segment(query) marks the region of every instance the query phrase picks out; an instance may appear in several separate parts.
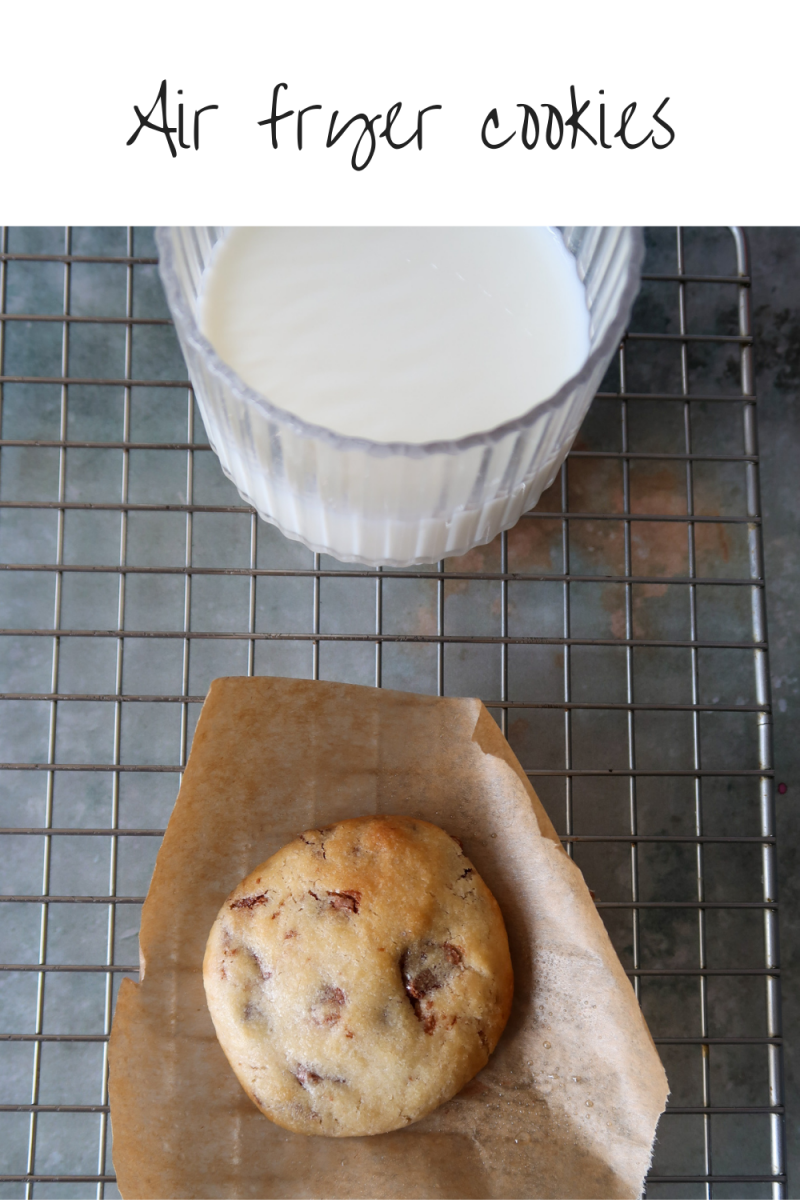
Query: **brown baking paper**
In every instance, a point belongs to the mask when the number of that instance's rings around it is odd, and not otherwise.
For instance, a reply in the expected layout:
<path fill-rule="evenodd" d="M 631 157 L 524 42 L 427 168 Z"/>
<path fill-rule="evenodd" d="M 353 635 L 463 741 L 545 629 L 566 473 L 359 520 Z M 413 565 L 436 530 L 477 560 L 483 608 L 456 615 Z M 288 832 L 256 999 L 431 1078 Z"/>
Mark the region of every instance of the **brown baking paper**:
<path fill-rule="evenodd" d="M 180 793 L 161 848 L 141 919 L 142 982 L 123 980 L 110 1039 L 110 1090 L 115 1166 L 122 1197 L 639 1197 L 657 1123 L 667 1097 L 666 1077 L 633 993 L 578 869 L 562 850 L 552 824 L 495 723 L 479 700 L 436 698 L 340 684 L 269 678 L 228 678 L 214 681 L 201 714 Z M 375 1137 L 331 1138 L 296 1135 L 268 1121 L 247 1099 L 219 1047 L 206 1006 L 201 969 L 207 935 L 223 900 L 246 874 L 303 830 L 341 819 L 376 813 L 402 813 L 428 819 L 455 835 L 499 902 L 506 922 L 515 974 L 515 998 L 509 1024 L 486 1068 L 454 1099 L 409 1128 Z"/>

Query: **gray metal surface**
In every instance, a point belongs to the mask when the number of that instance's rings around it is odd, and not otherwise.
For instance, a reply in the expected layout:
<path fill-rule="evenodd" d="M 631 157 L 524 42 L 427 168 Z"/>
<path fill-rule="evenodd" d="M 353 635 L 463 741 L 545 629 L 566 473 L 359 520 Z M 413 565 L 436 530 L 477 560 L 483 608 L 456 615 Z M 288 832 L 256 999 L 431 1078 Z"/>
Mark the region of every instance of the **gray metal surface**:
<path fill-rule="evenodd" d="M 648 1196 L 784 1195 L 779 991 L 768 673 L 746 248 L 739 231 L 650 231 L 645 281 L 628 336 L 558 481 L 532 513 L 490 545 L 428 569 L 372 571 L 344 566 L 286 540 L 243 505 L 208 449 L 158 283 L 150 230 L 3 230 L 0 260 L 0 837 L 3 841 L 0 940 L 0 1196 L 114 1196 L 104 1056 L 119 977 L 136 972 L 139 910 L 209 680 L 221 674 L 284 674 L 451 694 L 479 694 L 498 720 L 587 879 L 644 1009 L 671 1079 L 672 1099 L 659 1131 Z"/>

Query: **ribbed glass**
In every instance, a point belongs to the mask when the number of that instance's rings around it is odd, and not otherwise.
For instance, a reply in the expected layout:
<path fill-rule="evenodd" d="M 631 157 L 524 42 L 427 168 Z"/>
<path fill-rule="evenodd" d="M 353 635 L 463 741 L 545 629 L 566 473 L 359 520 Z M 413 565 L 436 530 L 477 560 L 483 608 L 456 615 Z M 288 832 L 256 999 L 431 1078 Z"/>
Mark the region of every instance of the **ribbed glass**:
<path fill-rule="evenodd" d="M 479 435 L 422 444 L 382 443 L 339 434 L 301 420 L 246 385 L 216 353 L 199 328 L 198 300 L 203 276 L 216 244 L 226 231 L 221 227 L 176 227 L 157 230 L 161 276 L 208 436 L 225 472 L 246 501 L 287 536 L 344 561 L 393 566 L 430 563 L 488 541 L 518 520 L 555 478 L 623 334 L 639 284 L 644 247 L 638 228 L 566 227 L 561 230 L 566 246 L 575 256 L 590 313 L 590 351 L 584 366 L 553 395 L 520 417 Z"/>

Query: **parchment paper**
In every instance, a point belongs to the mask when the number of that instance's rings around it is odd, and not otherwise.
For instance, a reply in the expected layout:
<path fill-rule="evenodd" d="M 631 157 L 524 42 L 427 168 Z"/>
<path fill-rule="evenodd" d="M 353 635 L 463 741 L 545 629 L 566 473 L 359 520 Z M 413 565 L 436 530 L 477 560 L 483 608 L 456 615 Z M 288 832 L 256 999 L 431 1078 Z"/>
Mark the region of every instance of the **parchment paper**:
<path fill-rule="evenodd" d="M 122 1197 L 638 1197 L 667 1093 L 666 1077 L 636 1000 L 577 867 L 564 853 L 547 815 L 494 721 L 478 700 L 436 698 L 333 683 L 242 677 L 215 680 L 203 707 L 186 771 L 143 910 L 141 934 L 142 982 L 122 981 L 110 1042 L 110 1090 L 115 1166 Z M 244 875 L 303 830 L 352 816 L 398 812 L 430 819 L 455 835 L 499 902 L 507 925 L 515 975 L 515 999 L 509 1024 L 486 1068 L 453 1100 L 409 1129 L 369 1138 L 303 1137 L 271 1124 L 246 1098 L 217 1042 L 205 1002 L 201 966 L 207 934 L 223 900 Z"/>

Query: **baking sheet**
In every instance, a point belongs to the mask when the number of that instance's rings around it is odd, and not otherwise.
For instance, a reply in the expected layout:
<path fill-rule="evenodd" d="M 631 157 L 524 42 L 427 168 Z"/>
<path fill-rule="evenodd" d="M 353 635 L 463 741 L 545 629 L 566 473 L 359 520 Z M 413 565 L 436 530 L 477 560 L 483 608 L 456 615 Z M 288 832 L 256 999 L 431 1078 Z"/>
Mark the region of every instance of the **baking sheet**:
<path fill-rule="evenodd" d="M 564 854 L 551 823 L 492 718 L 478 700 L 439 698 L 315 681 L 239 677 L 214 681 L 203 708 L 179 796 L 162 845 L 143 912 L 140 941 L 143 971 L 140 983 L 122 981 L 110 1043 L 110 1095 L 118 1185 L 124 1198 L 161 1196 L 210 1197 L 637 1197 L 649 1162 L 655 1127 L 667 1097 L 667 1080 L 628 981 L 576 865 Z M 207 935 L 222 901 L 247 872 L 305 829 L 372 813 L 403 813 L 431 820 L 455 835 L 499 902 L 506 922 L 515 973 L 515 999 L 509 1024 L 487 1067 L 453 1100 L 410 1128 L 370 1138 L 310 1138 L 285 1131 L 264 1118 L 246 1098 L 218 1045 L 205 1003 L 201 969 Z"/>

